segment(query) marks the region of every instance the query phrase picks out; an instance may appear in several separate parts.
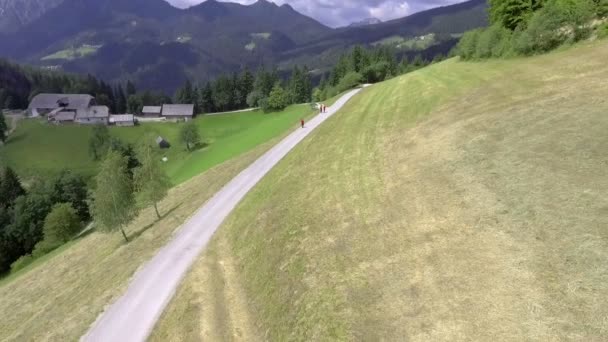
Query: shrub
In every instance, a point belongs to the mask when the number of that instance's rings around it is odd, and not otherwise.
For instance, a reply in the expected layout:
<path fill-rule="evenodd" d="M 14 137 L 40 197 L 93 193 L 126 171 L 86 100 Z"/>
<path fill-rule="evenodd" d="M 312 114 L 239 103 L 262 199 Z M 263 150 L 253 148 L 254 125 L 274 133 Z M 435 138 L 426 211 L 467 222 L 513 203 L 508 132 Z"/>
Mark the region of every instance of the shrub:
<path fill-rule="evenodd" d="M 33 256 L 28 254 L 28 255 L 21 256 L 21 257 L 11 264 L 11 272 L 16 272 L 26 267 L 32 263 L 35 260 Z"/>
<path fill-rule="evenodd" d="M 363 78 L 362 75 L 356 72 L 349 72 L 342 78 L 337 86 L 337 92 L 336 94 L 353 88 L 361 84 Z"/>
<path fill-rule="evenodd" d="M 608 38 L 608 23 L 604 23 L 604 24 L 597 28 L 597 34 L 598 38 L 603 39 Z"/>
<path fill-rule="evenodd" d="M 458 44 L 457 47 L 458 54 L 462 59 L 467 60 L 474 58 L 477 51 L 477 43 L 481 34 L 482 30 L 478 29 L 476 30 L 468 31 L 463 35 Z"/>
<path fill-rule="evenodd" d="M 601 18 L 607 17 L 608 15 L 608 0 L 596 0 L 594 1 L 596 4 L 596 14 Z"/>
<path fill-rule="evenodd" d="M 500 46 L 503 42 L 503 36 L 510 35 L 507 30 L 500 25 L 496 24 L 487 29 L 480 32 L 476 44 L 475 58 L 484 58 L 497 57 L 502 56 L 504 47 Z"/>
<path fill-rule="evenodd" d="M 269 96 L 263 104 L 262 107 L 265 113 L 266 112 L 279 111 L 285 109 L 289 104 L 289 94 L 277 83 L 272 90 Z"/>
<path fill-rule="evenodd" d="M 315 88 L 313 91 L 312 97 L 314 102 L 319 102 L 325 100 L 324 96 L 324 92 L 319 88 Z"/>
<path fill-rule="evenodd" d="M 264 98 L 262 93 L 258 91 L 252 91 L 247 97 L 246 101 L 248 106 L 251 108 L 254 108 L 260 106 L 260 101 Z"/>
<path fill-rule="evenodd" d="M 390 76 L 390 66 L 388 62 L 381 61 L 373 64 L 365 68 L 362 72 L 362 78 L 366 80 L 366 82 L 370 83 L 374 83 L 379 82 L 384 80 Z"/>
<path fill-rule="evenodd" d="M 64 243 L 72 239 L 81 229 L 81 223 L 76 212 L 70 204 L 63 203 L 55 205 L 50 213 L 46 216 L 43 229 L 44 235 L 44 240 L 48 244 L 45 246 L 51 246 Z"/>

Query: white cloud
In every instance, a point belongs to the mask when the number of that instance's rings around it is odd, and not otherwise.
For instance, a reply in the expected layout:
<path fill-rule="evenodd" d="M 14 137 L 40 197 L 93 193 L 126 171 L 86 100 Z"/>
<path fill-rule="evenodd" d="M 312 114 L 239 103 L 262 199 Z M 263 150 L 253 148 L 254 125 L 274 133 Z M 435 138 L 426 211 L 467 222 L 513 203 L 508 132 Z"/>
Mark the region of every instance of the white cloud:
<path fill-rule="evenodd" d="M 290 4 L 294 9 L 327 25 L 334 27 L 347 25 L 353 22 L 372 17 L 380 19 L 384 21 L 398 18 L 406 16 L 418 11 L 438 6 L 452 4 L 465 1 L 463 0 L 352 0 L 271 0 L 279 5 L 286 3 Z M 201 0 L 166 0 L 175 6 L 183 8 L 201 3 Z M 235 2 L 247 5 L 257 2 L 255 0 L 234 0 L 230 2 Z"/>

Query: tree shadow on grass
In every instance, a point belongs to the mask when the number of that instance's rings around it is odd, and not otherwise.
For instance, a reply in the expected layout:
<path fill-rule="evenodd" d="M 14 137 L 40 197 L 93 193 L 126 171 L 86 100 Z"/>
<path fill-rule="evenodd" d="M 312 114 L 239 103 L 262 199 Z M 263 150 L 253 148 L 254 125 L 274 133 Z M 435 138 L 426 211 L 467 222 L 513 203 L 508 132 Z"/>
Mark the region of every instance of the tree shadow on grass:
<path fill-rule="evenodd" d="M 176 206 L 166 212 L 166 213 L 162 214 L 160 219 L 157 219 L 151 223 L 139 230 L 128 236 L 129 240 L 129 243 L 133 242 L 158 223 L 162 221 L 172 214 L 173 212 L 183 205 L 183 203 L 181 203 Z"/>
<path fill-rule="evenodd" d="M 26 139 L 26 134 L 22 133 L 17 134 L 13 133 L 9 135 L 6 142 L 5 141 L 5 145 L 15 143 Z"/>
<path fill-rule="evenodd" d="M 204 143 L 199 143 L 191 147 L 190 150 L 185 150 L 191 153 L 200 151 L 205 149 L 210 146 L 210 144 L 206 142 L 202 142 Z"/>

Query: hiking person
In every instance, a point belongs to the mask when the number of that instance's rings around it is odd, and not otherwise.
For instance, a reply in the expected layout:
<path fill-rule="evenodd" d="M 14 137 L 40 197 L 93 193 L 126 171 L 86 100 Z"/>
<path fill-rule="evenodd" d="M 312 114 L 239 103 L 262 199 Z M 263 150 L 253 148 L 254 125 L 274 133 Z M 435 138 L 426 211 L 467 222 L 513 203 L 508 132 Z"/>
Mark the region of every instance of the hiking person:
<path fill-rule="evenodd" d="M 301 127 L 304 128 L 305 128 L 305 122 L 302 118 L 301 120 Z"/>

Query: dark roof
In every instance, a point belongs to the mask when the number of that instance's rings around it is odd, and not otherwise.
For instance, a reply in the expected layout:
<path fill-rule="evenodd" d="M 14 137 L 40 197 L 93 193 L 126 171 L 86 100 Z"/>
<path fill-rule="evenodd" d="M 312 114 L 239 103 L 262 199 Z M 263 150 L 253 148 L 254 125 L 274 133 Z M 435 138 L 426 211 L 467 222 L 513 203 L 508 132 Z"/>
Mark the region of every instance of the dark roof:
<path fill-rule="evenodd" d="M 90 108 L 77 110 L 77 119 L 98 118 L 109 118 L 109 108 L 106 106 L 91 106 Z"/>
<path fill-rule="evenodd" d="M 164 104 L 162 110 L 162 115 L 165 116 L 193 116 L 194 114 L 194 105 L 192 104 L 170 104 L 172 105 Z"/>
<path fill-rule="evenodd" d="M 61 107 L 72 110 L 84 109 L 88 108 L 94 99 L 93 96 L 85 94 L 47 94 L 45 93 L 36 95 L 31 101 L 29 107 L 31 109 L 44 109 L 61 108 Z"/>
<path fill-rule="evenodd" d="M 161 106 L 144 106 L 142 110 L 142 113 L 161 114 L 162 108 Z"/>

